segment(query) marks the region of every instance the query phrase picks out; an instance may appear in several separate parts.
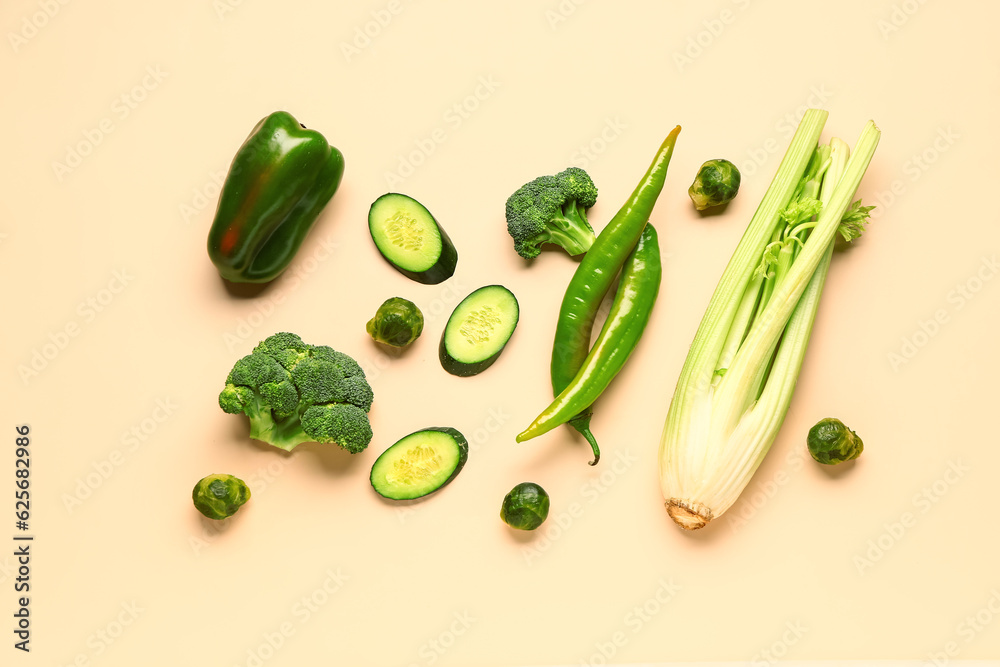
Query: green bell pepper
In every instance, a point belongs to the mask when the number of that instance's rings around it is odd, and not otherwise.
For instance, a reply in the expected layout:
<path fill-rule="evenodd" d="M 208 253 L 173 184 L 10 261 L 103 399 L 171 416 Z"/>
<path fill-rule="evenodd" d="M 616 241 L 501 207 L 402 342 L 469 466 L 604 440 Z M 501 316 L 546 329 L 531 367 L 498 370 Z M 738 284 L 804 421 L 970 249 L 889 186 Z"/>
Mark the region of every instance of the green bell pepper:
<path fill-rule="evenodd" d="M 318 132 L 304 127 L 287 112 L 277 111 L 261 120 L 237 152 L 223 185 L 215 217 L 208 236 L 208 251 L 210 258 L 225 280 L 240 283 L 263 283 L 272 281 L 286 269 L 317 218 L 340 184 L 344 167 L 343 155 Z"/>

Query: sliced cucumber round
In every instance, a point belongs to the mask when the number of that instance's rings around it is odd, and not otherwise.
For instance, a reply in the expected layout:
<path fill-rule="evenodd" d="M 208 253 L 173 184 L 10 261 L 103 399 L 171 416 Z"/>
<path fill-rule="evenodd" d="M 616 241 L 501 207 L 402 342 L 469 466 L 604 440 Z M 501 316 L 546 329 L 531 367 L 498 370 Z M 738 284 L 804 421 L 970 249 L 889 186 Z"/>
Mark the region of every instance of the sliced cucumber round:
<path fill-rule="evenodd" d="M 439 348 L 439 358 L 445 370 L 456 376 L 470 376 L 480 373 L 493 364 L 500 355 L 517 326 L 519 315 L 519 306 L 516 297 L 505 287 L 498 285 L 489 285 L 478 289 L 471 293 L 455 308 L 444 329 Z"/>
<path fill-rule="evenodd" d="M 426 208 L 412 197 L 397 193 L 388 193 L 375 200 L 370 209 L 368 218 L 370 233 L 375 244 L 382 255 L 394 268 L 413 280 L 425 284 L 437 284 L 452 276 L 457 266 L 458 254 L 448 235 Z"/>
<path fill-rule="evenodd" d="M 395 500 L 407 500 L 425 496 L 445 486 L 455 478 L 466 462 L 468 454 L 468 442 L 460 432 L 450 427 L 430 427 L 410 434 L 399 440 L 383 452 L 374 463 L 370 475 L 371 485 L 380 496 Z"/>

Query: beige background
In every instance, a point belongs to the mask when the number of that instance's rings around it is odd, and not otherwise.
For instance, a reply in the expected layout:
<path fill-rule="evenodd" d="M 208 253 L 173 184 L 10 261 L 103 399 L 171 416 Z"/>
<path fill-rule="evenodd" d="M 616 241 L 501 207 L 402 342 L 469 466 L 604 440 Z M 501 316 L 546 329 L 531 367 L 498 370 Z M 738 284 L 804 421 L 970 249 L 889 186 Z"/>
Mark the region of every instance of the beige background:
<path fill-rule="evenodd" d="M 32 427 L 32 654 L 1 648 L 3 664 L 198 665 L 556 665 L 709 660 L 999 658 L 1000 638 L 996 518 L 998 326 L 996 179 L 999 9 L 987 3 L 901 1 L 818 3 L 736 0 L 701 2 L 324 3 L 215 0 L 162 2 L 9 0 L 1 9 L 5 144 L 0 169 L 0 256 L 7 302 L 3 340 L 4 512 L 0 540 L 13 545 L 13 426 Z M 659 434 L 680 365 L 711 291 L 775 169 L 798 116 L 807 104 L 831 110 L 825 134 L 853 141 L 870 117 L 884 134 L 861 194 L 881 208 L 868 236 L 836 258 L 797 392 L 784 429 L 741 501 L 711 529 L 690 536 L 672 527 L 662 509 L 654 465 Z M 575 164 L 589 169 L 602 193 L 590 216 L 598 229 L 614 214 L 673 125 L 684 126 L 654 221 L 667 260 L 654 318 L 632 361 L 601 401 L 594 422 L 606 459 L 590 469 L 585 445 L 565 429 L 520 445 L 513 438 L 550 399 L 547 362 L 558 304 L 575 263 L 555 250 L 529 265 L 514 254 L 504 228 L 503 201 L 522 181 Z M 236 149 L 259 118 L 278 108 L 324 133 L 347 157 L 344 183 L 286 275 L 254 299 L 225 291 L 203 248 L 220 180 Z M 373 445 L 358 457 L 309 443 L 289 455 L 248 441 L 245 420 L 221 413 L 215 400 L 233 360 L 279 329 L 343 350 L 363 362 L 375 391 Z M 457 275 L 438 287 L 412 283 L 381 262 L 364 226 L 368 205 L 388 189 L 411 193 L 434 212 L 460 249 Z M 366 476 L 377 454 L 401 435 L 427 425 L 454 425 L 473 442 L 469 463 L 455 483 L 425 502 L 396 508 L 375 497 Z M 440 370 L 435 349 L 448 312 L 471 289 L 498 281 L 520 297 L 522 321 L 499 363 L 481 376 L 461 380 Z M 428 316 L 424 336 L 401 358 L 385 357 L 367 338 L 363 325 L 384 297 L 412 298 Z M 743 191 L 724 215 L 698 218 L 685 193 L 699 163 L 725 156 L 743 168 Z M 805 458 L 805 431 L 826 415 L 844 418 L 864 439 L 867 450 L 855 466 L 830 473 Z M 250 482 L 255 497 L 235 519 L 217 525 L 199 518 L 188 497 L 195 480 L 215 471 L 235 473 Z M 528 478 L 551 492 L 552 517 L 535 535 L 514 535 L 496 516 L 505 491 Z M 9 619 L 15 604 L 12 546 L 0 554 L 0 612 Z"/>

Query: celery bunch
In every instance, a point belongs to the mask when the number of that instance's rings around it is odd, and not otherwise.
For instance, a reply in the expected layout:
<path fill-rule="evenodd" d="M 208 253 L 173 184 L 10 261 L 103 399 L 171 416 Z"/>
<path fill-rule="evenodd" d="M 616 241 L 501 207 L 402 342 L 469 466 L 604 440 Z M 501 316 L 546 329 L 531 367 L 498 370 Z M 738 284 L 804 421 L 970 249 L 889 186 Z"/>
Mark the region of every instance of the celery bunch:
<path fill-rule="evenodd" d="M 776 174 L 718 284 L 686 358 L 667 416 L 659 449 L 660 485 L 669 515 L 680 527 L 691 530 L 702 527 L 732 506 L 771 447 L 787 412 L 808 342 L 838 233 L 849 242 L 862 233 L 870 208 L 852 200 L 878 144 L 880 132 L 872 121 L 866 125 L 853 151 L 839 138 L 819 146 L 819 137 L 829 113 L 812 108 L 805 113 Z"/>

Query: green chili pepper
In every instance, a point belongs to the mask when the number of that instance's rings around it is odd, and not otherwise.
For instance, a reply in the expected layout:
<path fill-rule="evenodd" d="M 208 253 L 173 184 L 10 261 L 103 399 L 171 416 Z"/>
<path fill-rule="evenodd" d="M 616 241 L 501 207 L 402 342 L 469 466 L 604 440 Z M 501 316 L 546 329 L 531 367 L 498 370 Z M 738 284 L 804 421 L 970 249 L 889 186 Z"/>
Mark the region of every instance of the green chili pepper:
<path fill-rule="evenodd" d="M 336 191 L 343 175 L 344 161 L 342 154 L 317 131 L 307 129 L 286 112 L 278 111 L 260 121 L 235 155 L 223 186 L 214 220 L 208 236 L 208 254 L 224 279 L 241 283 L 260 283 L 272 281 L 286 269 L 322 210 Z"/>
<path fill-rule="evenodd" d="M 568 287 L 561 306 L 555 337 L 550 372 L 554 395 L 558 395 L 573 381 L 588 354 L 593 326 L 600 306 L 629 254 L 636 244 L 648 221 L 655 203 L 664 185 L 667 170 L 676 140 L 681 129 L 678 125 L 664 140 L 646 173 L 624 205 L 601 232 L 579 265 Z M 592 411 L 588 405 L 579 414 L 567 422 L 583 435 L 592 448 L 595 459 L 589 463 L 595 466 L 600 457 L 599 446 L 589 428 Z"/>
<path fill-rule="evenodd" d="M 602 329 L 576 375 L 546 410 L 541 413 L 529 427 L 515 438 L 520 442 L 540 435 L 570 421 L 576 415 L 590 406 L 602 393 L 621 369 L 636 346 L 649 319 L 657 296 L 661 277 L 661 263 L 656 231 L 651 224 L 646 224 L 639 240 L 625 262 L 611 309 Z M 599 458 L 599 452 L 595 452 L 595 458 Z"/>

